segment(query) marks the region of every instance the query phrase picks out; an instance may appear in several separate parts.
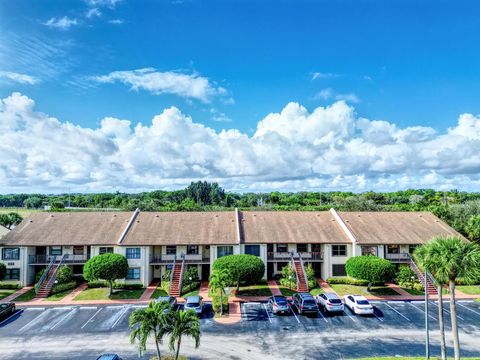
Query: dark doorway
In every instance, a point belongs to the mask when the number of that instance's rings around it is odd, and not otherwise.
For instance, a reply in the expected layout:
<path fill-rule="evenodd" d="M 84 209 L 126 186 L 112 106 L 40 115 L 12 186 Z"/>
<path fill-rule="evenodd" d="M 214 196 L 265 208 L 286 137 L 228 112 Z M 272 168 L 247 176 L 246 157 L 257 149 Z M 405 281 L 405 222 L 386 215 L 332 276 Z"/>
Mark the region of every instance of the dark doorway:
<path fill-rule="evenodd" d="M 45 246 L 37 246 L 35 250 L 36 251 L 35 254 L 38 255 L 46 255 L 47 251 Z"/>
<path fill-rule="evenodd" d="M 316 277 L 320 277 L 321 279 L 321 267 L 322 263 L 320 262 L 313 262 L 309 264 L 311 264 L 314 271 Z"/>
<path fill-rule="evenodd" d="M 267 262 L 267 279 L 271 279 L 273 278 L 274 266 L 273 262 Z"/>
<path fill-rule="evenodd" d="M 201 280 L 203 281 L 207 281 L 209 280 L 210 272 L 210 264 L 202 264 L 202 273 Z"/>

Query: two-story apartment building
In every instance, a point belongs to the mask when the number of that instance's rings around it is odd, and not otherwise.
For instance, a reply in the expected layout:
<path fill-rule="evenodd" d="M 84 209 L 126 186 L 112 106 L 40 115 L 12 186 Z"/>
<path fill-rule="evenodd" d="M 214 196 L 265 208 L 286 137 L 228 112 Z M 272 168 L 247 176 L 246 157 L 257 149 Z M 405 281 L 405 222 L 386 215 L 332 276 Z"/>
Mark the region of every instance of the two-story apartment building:
<path fill-rule="evenodd" d="M 85 263 L 90 257 L 107 252 L 121 253 L 127 257 L 130 269 L 127 278 L 123 281 L 141 283 L 146 286 L 154 279 L 158 279 L 176 263 L 182 263 L 184 267 L 196 266 L 201 279 L 207 280 L 213 263 L 217 258 L 225 255 L 244 253 L 259 256 L 266 265 L 265 278 L 270 278 L 281 271 L 282 267 L 295 259 L 300 259 L 306 265 L 311 264 L 318 276 L 325 278 L 345 275 L 345 263 L 349 257 L 364 254 L 373 254 L 397 263 L 405 262 L 415 246 L 425 243 L 434 236 L 459 235 L 456 231 L 429 212 L 338 212 L 333 209 L 322 212 L 242 211 L 208 212 L 73 212 L 35 212 L 0 240 L 0 259 L 8 268 L 6 280 L 26 285 L 34 282 L 35 274 L 53 262 L 71 265 L 75 274 L 81 274 Z"/>

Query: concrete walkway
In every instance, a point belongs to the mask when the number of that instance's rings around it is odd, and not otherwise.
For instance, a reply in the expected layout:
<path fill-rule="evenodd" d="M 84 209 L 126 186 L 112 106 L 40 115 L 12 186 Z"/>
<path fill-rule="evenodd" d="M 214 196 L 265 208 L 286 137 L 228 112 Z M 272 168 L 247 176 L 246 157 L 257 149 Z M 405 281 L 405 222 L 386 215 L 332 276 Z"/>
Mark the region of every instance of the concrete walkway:
<path fill-rule="evenodd" d="M 336 293 L 330 286 L 326 281 L 320 278 L 317 278 L 317 282 L 321 289 L 323 289 L 324 292 L 331 293 Z"/>
<path fill-rule="evenodd" d="M 212 300 L 209 295 L 209 285 L 208 281 L 202 281 L 200 285 L 199 294 L 203 299 L 205 301 L 210 301 Z"/>
<path fill-rule="evenodd" d="M 160 282 L 159 280 L 154 280 L 156 281 L 152 281 L 148 287 L 145 290 L 141 296 L 139 300 L 144 301 L 150 300 L 151 297 L 153 293 L 154 293 Z"/>
<path fill-rule="evenodd" d="M 280 290 L 276 281 L 274 280 L 269 280 L 268 283 L 269 288 L 273 296 L 282 295 L 281 291 Z"/>
<path fill-rule="evenodd" d="M 217 317 L 213 319 L 218 323 L 222 324 L 227 325 L 238 323 L 241 319 L 241 312 L 240 303 L 238 302 L 230 302 L 229 300 L 229 312 L 228 316 Z"/>
<path fill-rule="evenodd" d="M 13 300 L 17 297 L 29 291 L 35 287 L 31 286 L 28 286 L 21 289 L 2 299 L 1 302 L 9 302 Z"/>

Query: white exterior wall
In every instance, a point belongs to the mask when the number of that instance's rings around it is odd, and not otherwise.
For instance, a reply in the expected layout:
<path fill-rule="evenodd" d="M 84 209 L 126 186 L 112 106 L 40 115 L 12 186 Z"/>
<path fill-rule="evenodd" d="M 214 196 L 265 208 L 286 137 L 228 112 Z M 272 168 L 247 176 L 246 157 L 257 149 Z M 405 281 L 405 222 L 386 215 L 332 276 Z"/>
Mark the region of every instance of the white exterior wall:
<path fill-rule="evenodd" d="M 324 248 L 324 259 L 322 269 L 322 275 L 325 281 L 328 277 L 333 277 L 333 273 L 332 266 L 336 264 L 345 264 L 348 259 L 353 256 L 353 244 L 325 244 L 323 248 Z M 332 256 L 332 245 L 346 245 L 347 255 L 345 256 Z"/>
<path fill-rule="evenodd" d="M 28 254 L 34 254 L 34 248 L 32 247 L 4 246 L 6 247 L 0 247 L 0 262 L 4 263 L 7 269 L 19 269 L 19 280 L 4 280 L 1 282 L 8 283 L 17 284 L 21 286 L 26 286 L 31 284 L 34 280 L 33 268 L 28 266 Z M 1 257 L 3 252 L 2 249 L 5 248 L 19 248 L 19 260 L 2 260 Z"/>

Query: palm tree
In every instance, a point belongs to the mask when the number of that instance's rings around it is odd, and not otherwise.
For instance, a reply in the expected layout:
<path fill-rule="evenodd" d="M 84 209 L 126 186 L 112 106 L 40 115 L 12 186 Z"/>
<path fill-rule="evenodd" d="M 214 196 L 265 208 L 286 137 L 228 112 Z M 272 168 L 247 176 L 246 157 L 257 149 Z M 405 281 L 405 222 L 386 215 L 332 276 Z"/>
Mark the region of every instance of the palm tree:
<path fill-rule="evenodd" d="M 440 279 L 440 275 L 436 273 L 436 264 L 433 264 L 430 256 L 431 246 L 432 242 L 427 244 L 419 247 L 418 246 L 414 253 L 414 257 L 417 263 L 421 268 L 430 272 L 435 279 L 437 289 L 438 299 L 438 307 L 439 325 L 440 337 L 441 359 L 444 360 L 446 359 L 446 348 L 445 333 L 444 316 L 443 301 L 442 286 L 448 283 L 448 279 Z"/>
<path fill-rule="evenodd" d="M 460 360 L 460 346 L 456 313 L 455 292 L 455 283 L 458 278 L 462 278 L 468 282 L 478 278 L 480 270 L 480 246 L 456 236 L 449 237 L 437 237 L 427 244 L 428 250 L 428 258 L 427 269 L 434 274 L 441 280 L 447 280 L 449 286 L 450 304 L 450 311 L 452 328 L 452 332 L 454 343 L 454 356 L 455 360 Z"/>
<path fill-rule="evenodd" d="M 200 344 L 200 327 L 199 320 L 196 314 L 193 310 L 181 311 L 173 311 L 169 312 L 167 317 L 163 319 L 164 325 L 161 329 L 161 335 L 170 335 L 169 344 L 170 351 L 175 351 L 175 360 L 178 360 L 182 337 L 184 335 L 192 337 L 195 342 L 195 347 L 198 348 Z"/>
<path fill-rule="evenodd" d="M 151 301 L 145 309 L 137 309 L 132 312 L 129 319 L 129 326 L 131 330 L 130 339 L 132 345 L 138 338 L 141 351 L 146 351 L 146 343 L 149 337 L 153 334 L 154 341 L 156 346 L 157 358 L 161 360 L 159 345 L 162 341 L 163 332 L 161 328 L 164 324 L 163 320 L 166 316 L 166 312 L 169 308 L 169 304 L 165 302 L 157 302 Z"/>
<path fill-rule="evenodd" d="M 211 274 L 210 279 L 209 286 L 214 292 L 218 290 L 220 295 L 220 315 L 224 314 L 223 313 L 223 296 L 225 293 L 225 289 L 228 285 L 230 281 L 230 275 L 228 271 L 224 269 L 225 270 L 219 270 L 215 271 Z"/>

